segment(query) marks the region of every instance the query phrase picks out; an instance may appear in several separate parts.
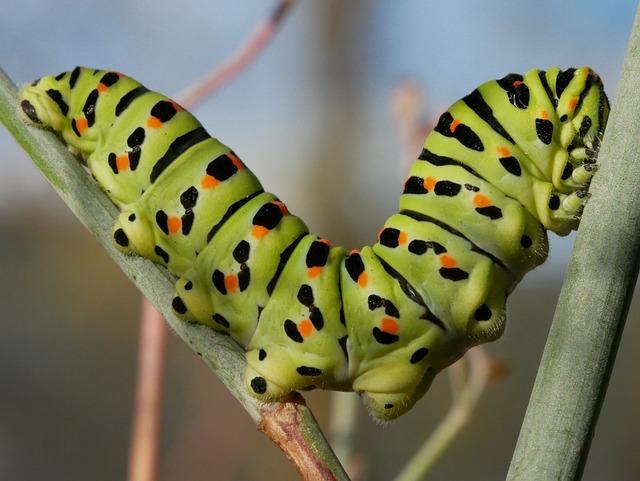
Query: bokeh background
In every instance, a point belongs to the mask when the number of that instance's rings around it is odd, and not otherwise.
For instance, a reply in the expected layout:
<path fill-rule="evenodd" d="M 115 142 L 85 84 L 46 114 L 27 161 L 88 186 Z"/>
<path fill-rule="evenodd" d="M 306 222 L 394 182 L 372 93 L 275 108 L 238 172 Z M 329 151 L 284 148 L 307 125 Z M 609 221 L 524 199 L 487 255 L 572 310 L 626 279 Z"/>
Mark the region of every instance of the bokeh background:
<path fill-rule="evenodd" d="M 533 67 L 592 65 L 601 75 L 613 98 L 636 5 L 635 1 L 500 0 L 440 2 L 411 0 L 304 0 L 296 7 L 267 51 L 240 77 L 193 110 L 208 130 L 233 148 L 259 176 L 267 188 L 277 194 L 318 233 L 350 248 L 371 242 L 384 219 L 393 212 L 409 162 L 390 108 L 390 94 L 401 79 L 410 78 L 426 93 L 426 122 L 482 81 Z M 138 336 L 139 294 L 61 202 L 5 130 L 0 132 L 0 480 L 112 480 L 125 478 Z M 270 12 L 274 0 L 189 0 L 178 2 L 167 0 L 0 0 L 0 66 L 19 84 L 80 65 L 117 69 L 168 95 L 182 90 L 239 46 L 258 20 Z M 169 344 L 159 479 L 164 480 L 295 480 L 298 476 L 276 448 L 256 428 L 224 388 L 189 349 L 173 336 Z M 503 338 L 488 349 L 510 365 L 510 376 L 487 391 L 466 432 L 442 458 L 430 480 L 502 479 L 506 475 L 574 237 L 552 239 L 550 261 L 526 277 L 510 300 L 510 322 Z M 638 302 L 633 304 L 585 472 L 584 480 L 636 480 L 640 471 L 640 390 L 638 386 Z M 388 480 L 397 472 L 445 413 L 449 402 L 447 378 L 443 375 L 423 401 L 399 421 L 382 428 L 360 410 L 357 448 L 365 468 L 363 479 Z M 325 392 L 305 395 L 323 426 L 327 425 L 330 398 Z"/>

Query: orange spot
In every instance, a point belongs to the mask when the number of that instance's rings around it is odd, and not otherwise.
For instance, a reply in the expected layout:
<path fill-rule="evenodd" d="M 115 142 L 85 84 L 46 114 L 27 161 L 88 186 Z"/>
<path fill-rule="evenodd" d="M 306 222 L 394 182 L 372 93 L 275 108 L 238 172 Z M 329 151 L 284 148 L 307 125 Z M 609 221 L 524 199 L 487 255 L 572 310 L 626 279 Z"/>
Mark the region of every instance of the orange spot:
<path fill-rule="evenodd" d="M 116 165 L 118 172 L 119 173 L 128 169 L 129 169 L 130 164 L 129 163 L 129 159 L 127 154 L 121 154 L 116 157 Z"/>
<path fill-rule="evenodd" d="M 273 201 L 274 204 L 279 208 L 283 215 L 288 215 L 289 213 L 289 212 L 286 206 L 283 202 L 279 201 Z"/>
<path fill-rule="evenodd" d="M 578 97 L 571 97 L 568 102 L 568 107 L 570 110 L 574 110 L 576 106 L 578 101 Z"/>
<path fill-rule="evenodd" d="M 269 233 L 269 230 L 265 227 L 257 225 L 252 228 L 252 234 L 255 238 L 260 239 L 262 238 Z"/>
<path fill-rule="evenodd" d="M 322 272 L 323 268 L 324 267 L 319 266 L 315 266 L 308 269 L 308 277 L 312 278 L 316 277 Z"/>
<path fill-rule="evenodd" d="M 81 117 L 76 119 L 76 128 L 78 132 L 82 135 L 84 131 L 88 128 L 88 122 L 86 118 L 85 117 Z"/>
<path fill-rule="evenodd" d="M 407 233 L 402 231 L 399 233 L 398 240 L 399 245 L 402 245 L 406 243 L 407 241 Z"/>
<path fill-rule="evenodd" d="M 449 128 L 450 128 L 451 133 L 454 133 L 460 122 L 458 119 L 454 119 L 451 123 Z"/>
<path fill-rule="evenodd" d="M 520 80 L 516 80 L 511 84 L 515 87 L 517 87 L 523 84 L 524 82 Z"/>
<path fill-rule="evenodd" d="M 147 119 L 147 126 L 153 128 L 158 128 L 162 126 L 164 124 L 157 117 L 151 116 Z"/>
<path fill-rule="evenodd" d="M 209 175 L 204 175 L 201 180 L 201 184 L 202 188 L 207 189 L 211 189 L 216 187 L 220 182 L 214 177 Z"/>
<path fill-rule="evenodd" d="M 181 219 L 178 217 L 169 217 L 167 221 L 167 223 L 168 229 L 171 234 L 175 234 L 180 230 L 182 223 L 181 224 Z"/>
<path fill-rule="evenodd" d="M 423 182 L 424 187 L 429 191 L 432 191 L 437 181 L 434 177 L 426 177 Z"/>
<path fill-rule="evenodd" d="M 320 238 L 322 239 L 318 239 L 319 242 L 321 242 L 330 247 L 331 245 L 330 241 L 326 239 Z"/>
<path fill-rule="evenodd" d="M 173 100 L 169 99 L 168 100 L 172 105 L 176 111 L 177 112 L 184 110 L 184 108 L 179 104 Z"/>
<path fill-rule="evenodd" d="M 356 249 L 353 249 L 347 254 L 350 255 L 358 254 L 360 252 Z"/>
<path fill-rule="evenodd" d="M 543 110 L 544 111 L 540 111 L 540 115 L 539 115 L 541 119 L 549 119 L 549 116 L 548 112 Z"/>
<path fill-rule="evenodd" d="M 381 320 L 380 328 L 383 332 L 391 334 L 397 334 L 400 329 L 397 320 L 389 317 L 386 317 Z"/>
<path fill-rule="evenodd" d="M 313 332 L 314 328 L 312 323 L 307 319 L 305 319 L 299 323 L 297 327 L 300 334 L 304 337 L 309 337 Z"/>
<path fill-rule="evenodd" d="M 233 164 L 238 170 L 239 171 L 243 169 L 244 168 L 244 164 L 242 162 L 236 155 L 231 152 L 230 151 L 227 155 L 231 160 Z"/>
<path fill-rule="evenodd" d="M 473 204 L 477 207 L 486 207 L 491 205 L 491 199 L 487 196 L 483 194 L 477 193 L 473 198 Z"/>
<path fill-rule="evenodd" d="M 97 88 L 98 92 L 101 92 L 99 93 L 105 92 L 108 88 L 105 84 L 101 83 L 98 83 Z"/>
<path fill-rule="evenodd" d="M 236 275 L 229 275 L 225 276 L 225 285 L 227 292 L 232 293 L 233 293 L 237 290 L 238 284 L 238 279 Z"/>
<path fill-rule="evenodd" d="M 359 285 L 359 286 L 363 288 L 367 286 L 368 280 L 368 276 L 366 272 L 362 272 L 359 276 L 357 281 Z"/>
<path fill-rule="evenodd" d="M 442 266 L 448 268 L 452 268 L 457 266 L 458 264 L 456 260 L 456 259 L 451 256 L 444 254 L 440 256 L 440 261 Z"/>
<path fill-rule="evenodd" d="M 508 148 L 503 146 L 500 146 L 496 148 L 496 149 L 498 153 L 501 157 L 507 157 L 511 155 L 510 151 Z"/>

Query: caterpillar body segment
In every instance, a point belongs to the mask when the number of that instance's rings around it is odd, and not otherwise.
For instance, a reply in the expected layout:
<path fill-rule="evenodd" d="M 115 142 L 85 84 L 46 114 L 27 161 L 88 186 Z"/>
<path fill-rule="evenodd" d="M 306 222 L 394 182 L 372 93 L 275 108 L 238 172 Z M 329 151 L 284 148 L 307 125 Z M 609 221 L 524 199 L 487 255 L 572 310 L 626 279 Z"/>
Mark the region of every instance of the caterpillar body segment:
<path fill-rule="evenodd" d="M 374 245 L 348 252 L 313 234 L 275 195 L 268 193 L 235 152 L 211 137 L 196 119 L 175 102 L 118 72 L 78 67 L 69 72 L 42 78 L 21 90 L 22 108 L 31 124 L 52 129 L 82 158 L 91 174 L 122 211 L 113 229 L 114 242 L 123 252 L 141 255 L 168 267 L 178 277 L 172 305 L 178 316 L 232 335 L 247 351 L 246 387 L 253 395 L 266 400 L 279 399 L 293 390 L 318 388 L 357 391 L 373 415 L 387 421 L 405 413 L 428 389 L 435 375 L 477 344 L 498 338 L 505 327 L 505 301 L 523 275 L 547 259 L 547 229 L 563 236 L 578 226 L 609 109 L 600 79 L 590 68 L 533 70 L 484 83 L 443 112 L 407 177 L 396 213 L 385 222 Z"/>

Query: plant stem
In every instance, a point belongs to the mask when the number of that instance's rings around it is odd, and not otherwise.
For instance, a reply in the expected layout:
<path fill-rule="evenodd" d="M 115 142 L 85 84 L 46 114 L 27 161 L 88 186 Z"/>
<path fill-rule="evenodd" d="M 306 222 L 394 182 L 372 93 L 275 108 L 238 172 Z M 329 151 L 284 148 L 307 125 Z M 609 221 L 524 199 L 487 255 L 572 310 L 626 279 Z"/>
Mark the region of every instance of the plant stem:
<path fill-rule="evenodd" d="M 507 478 L 511 481 L 563 480 L 580 480 L 583 471 L 597 419 L 605 394 L 638 272 L 640 239 L 640 182 L 640 101 L 640 15 L 636 14 L 618 90 L 599 155 L 600 168 L 591 185 L 592 196 L 585 210 L 536 380 Z"/>
<path fill-rule="evenodd" d="M 111 240 L 111 228 L 119 211 L 53 133 L 28 126 L 22 119 L 16 87 L 0 67 L 0 119 L 76 216 L 95 237 L 145 296 L 161 313 L 170 326 L 203 360 L 216 374 L 238 400 L 253 420 L 285 452 L 305 480 L 348 480 L 347 476 L 328 444 L 311 413 L 300 396 L 292 396 L 287 402 L 263 404 L 251 397 L 244 387 L 243 376 L 246 363 L 243 349 L 229 337 L 204 326 L 182 322 L 173 313 L 171 306 L 174 278 L 168 271 L 141 257 L 125 256 L 116 250 Z"/>

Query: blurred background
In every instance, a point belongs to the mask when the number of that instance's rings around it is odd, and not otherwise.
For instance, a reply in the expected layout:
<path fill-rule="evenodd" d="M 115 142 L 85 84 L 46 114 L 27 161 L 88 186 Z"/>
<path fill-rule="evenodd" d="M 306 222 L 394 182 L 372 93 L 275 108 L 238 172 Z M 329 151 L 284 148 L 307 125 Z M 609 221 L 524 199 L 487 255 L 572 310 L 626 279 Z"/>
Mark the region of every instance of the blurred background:
<path fill-rule="evenodd" d="M 418 151 L 408 153 L 390 103 L 397 84 L 409 78 L 425 96 L 425 123 L 482 81 L 535 67 L 591 65 L 599 72 L 613 98 L 636 5 L 633 0 L 516 2 L 501 0 L 443 2 L 305 0 L 296 6 L 269 47 L 244 74 L 193 110 L 209 131 L 235 150 L 271 191 L 277 193 L 315 232 L 351 249 L 372 242 L 382 221 L 395 210 L 405 172 Z M 0 130 L 0 480 L 112 480 L 126 477 L 138 331 L 139 294 L 64 205 L 4 129 Z M 238 47 L 260 19 L 271 12 L 274 0 L 216 1 L 124 0 L 0 0 L 0 66 L 19 84 L 81 65 L 119 70 L 166 94 L 182 91 Z M 187 347 L 173 335 L 169 345 L 159 472 L 160 480 L 295 480 L 297 475 L 275 446 L 261 434 L 222 385 Z M 488 389 L 467 429 L 440 461 L 430 480 L 501 479 L 506 475 L 574 237 L 551 239 L 551 260 L 525 278 L 510 300 L 508 331 L 489 351 L 509 363 L 510 375 Z M 633 304 L 583 480 L 635 480 L 640 472 L 640 418 L 638 302 Z M 441 376 L 427 396 L 407 415 L 387 426 L 379 426 L 360 410 L 357 450 L 364 465 L 363 480 L 387 480 L 399 470 L 448 409 L 449 393 L 446 376 Z M 305 395 L 322 425 L 328 424 L 329 395 L 315 392 Z"/>

